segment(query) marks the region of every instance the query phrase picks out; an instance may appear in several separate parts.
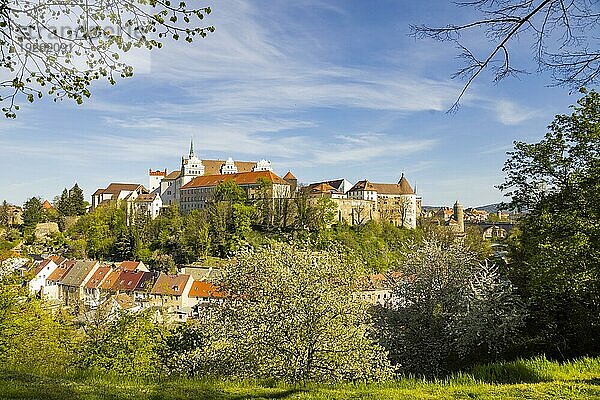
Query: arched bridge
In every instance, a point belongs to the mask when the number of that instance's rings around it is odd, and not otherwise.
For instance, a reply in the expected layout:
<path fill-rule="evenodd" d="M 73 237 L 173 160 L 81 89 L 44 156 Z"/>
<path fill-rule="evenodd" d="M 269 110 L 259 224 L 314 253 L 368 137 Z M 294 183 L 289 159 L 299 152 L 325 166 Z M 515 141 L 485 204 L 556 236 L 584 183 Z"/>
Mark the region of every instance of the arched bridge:
<path fill-rule="evenodd" d="M 515 224 L 511 222 L 478 222 L 470 225 L 477 226 L 481 229 L 483 238 L 486 239 L 490 239 L 494 237 L 500 238 L 502 239 L 508 237 Z"/>

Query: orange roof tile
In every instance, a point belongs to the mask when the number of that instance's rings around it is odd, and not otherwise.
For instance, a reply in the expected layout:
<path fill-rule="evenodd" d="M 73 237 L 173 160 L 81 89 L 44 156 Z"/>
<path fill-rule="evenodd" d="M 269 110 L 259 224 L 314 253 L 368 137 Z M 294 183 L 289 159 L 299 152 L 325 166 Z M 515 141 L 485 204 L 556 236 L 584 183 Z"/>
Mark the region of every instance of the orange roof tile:
<path fill-rule="evenodd" d="M 209 282 L 201 281 L 194 281 L 188 295 L 189 297 L 204 298 L 218 297 L 219 298 L 224 297 L 224 295 L 217 286 Z"/>
<path fill-rule="evenodd" d="M 66 261 L 59 265 L 55 270 L 47 279 L 49 281 L 59 282 L 71 269 L 75 264 L 77 260 L 66 260 Z"/>
<path fill-rule="evenodd" d="M 112 270 L 104 281 L 101 283 L 100 288 L 104 290 L 112 290 L 112 288 L 115 284 L 119 278 L 119 277 L 122 272 L 121 270 Z"/>
<path fill-rule="evenodd" d="M 180 189 L 185 189 L 201 187 L 207 187 L 216 186 L 220 183 L 230 180 L 232 180 L 239 185 L 256 184 L 259 178 L 263 178 L 277 184 L 289 185 L 289 183 L 270 171 L 258 171 L 254 172 L 245 172 L 232 174 L 210 175 L 199 176 L 193 179 Z"/>
<path fill-rule="evenodd" d="M 140 265 L 140 261 L 123 261 L 119 264 L 118 264 L 121 269 L 127 271 L 132 271 L 136 270 L 139 266 Z"/>
<path fill-rule="evenodd" d="M 91 289 L 94 288 L 98 288 L 103 281 L 105 280 L 109 273 L 110 273 L 111 269 L 110 267 L 101 267 L 96 270 L 96 271 L 85 285 L 85 288 Z"/>

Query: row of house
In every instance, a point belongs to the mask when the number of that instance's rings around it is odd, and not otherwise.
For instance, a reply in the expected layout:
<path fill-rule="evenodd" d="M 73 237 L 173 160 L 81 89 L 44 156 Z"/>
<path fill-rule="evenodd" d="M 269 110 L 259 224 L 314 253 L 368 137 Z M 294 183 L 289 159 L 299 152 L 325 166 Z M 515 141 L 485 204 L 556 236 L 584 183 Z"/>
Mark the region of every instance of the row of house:
<path fill-rule="evenodd" d="M 194 315 L 194 309 L 210 301 L 218 301 L 224 296 L 212 282 L 205 280 L 197 280 L 192 273 L 172 275 L 152 272 L 140 261 L 125 261 L 118 263 L 105 264 L 95 260 L 71 260 L 56 256 L 51 256 L 33 264 L 28 273 L 28 285 L 30 292 L 48 301 L 49 304 L 74 308 L 80 311 L 87 309 L 95 309 L 107 300 L 116 299 L 125 308 L 134 308 L 141 309 L 150 307 L 165 311 L 171 320 L 184 320 Z M 211 276 L 206 274 L 202 279 Z"/>

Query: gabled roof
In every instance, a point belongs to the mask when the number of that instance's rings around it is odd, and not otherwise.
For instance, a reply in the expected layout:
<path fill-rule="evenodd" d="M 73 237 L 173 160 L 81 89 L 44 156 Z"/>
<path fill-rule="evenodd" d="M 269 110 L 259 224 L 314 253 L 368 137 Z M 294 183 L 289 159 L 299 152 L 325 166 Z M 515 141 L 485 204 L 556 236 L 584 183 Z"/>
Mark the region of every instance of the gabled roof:
<path fill-rule="evenodd" d="M 111 194 L 113 195 L 118 194 L 122 191 L 134 191 L 141 187 L 144 189 L 143 185 L 134 183 L 110 183 L 108 187 L 104 189 L 99 189 L 94 192 L 94 195 L 103 194 Z"/>
<path fill-rule="evenodd" d="M 310 185 L 303 189 L 304 190 L 308 192 L 310 194 L 314 194 L 331 193 L 342 194 L 339 190 L 330 185 L 326 183 L 316 183 Z"/>
<path fill-rule="evenodd" d="M 86 277 L 93 269 L 99 262 L 92 260 L 87 261 L 85 260 L 77 260 L 75 264 L 65 276 L 61 279 L 60 283 L 66 286 L 79 287 L 84 281 Z"/>
<path fill-rule="evenodd" d="M 225 164 L 226 160 L 201 160 L 201 162 L 204 167 L 204 175 L 217 175 L 221 173 L 221 167 Z M 251 172 L 255 168 L 257 164 L 256 162 L 238 161 L 233 161 L 239 173 L 247 172 Z"/>
<path fill-rule="evenodd" d="M 101 283 L 100 288 L 100 289 L 105 290 L 111 290 L 114 284 L 115 284 L 119 277 L 122 272 L 121 270 L 111 270 L 109 274 L 105 280 Z"/>
<path fill-rule="evenodd" d="M 292 171 L 288 171 L 284 177 L 282 178 L 285 180 L 297 180 L 297 178 L 290 172 Z"/>
<path fill-rule="evenodd" d="M 114 284 L 110 289 L 117 291 L 133 291 L 137 286 L 142 278 L 143 278 L 144 272 L 140 271 L 136 272 L 128 271 L 122 271 L 118 277 L 118 278 Z"/>
<path fill-rule="evenodd" d="M 59 282 L 68 273 L 75 264 L 77 262 L 74 260 L 67 260 L 58 265 L 60 266 L 54 270 L 53 274 L 52 272 L 47 279 L 48 281 Z"/>
<path fill-rule="evenodd" d="M 122 270 L 129 271 L 133 271 L 137 269 L 144 264 L 140 261 L 122 261 L 121 263 L 117 263 L 117 264 Z"/>
<path fill-rule="evenodd" d="M 183 294 L 185 286 L 191 278 L 191 276 L 186 274 L 178 275 L 169 275 L 161 273 L 158 278 L 151 291 L 151 294 L 163 295 L 167 295 L 171 296 L 174 295 L 179 296 Z"/>
<path fill-rule="evenodd" d="M 219 298 L 224 297 L 224 293 L 220 291 L 218 287 L 211 283 L 203 281 L 194 281 L 188 295 L 189 297 L 204 298 Z"/>
<path fill-rule="evenodd" d="M 51 203 L 47 200 L 45 200 L 42 204 L 42 208 L 46 209 L 44 210 L 49 210 L 54 208 Z"/>
<path fill-rule="evenodd" d="M 111 268 L 107 266 L 99 267 L 96 271 L 88 281 L 85 285 L 85 288 L 91 289 L 94 288 L 98 288 L 100 285 L 106 278 L 109 274 L 111 270 Z"/>
<path fill-rule="evenodd" d="M 180 176 L 181 172 L 180 170 L 176 170 L 169 173 L 163 180 L 174 180 L 178 178 Z"/>
<path fill-rule="evenodd" d="M 277 184 L 289 185 L 289 183 L 270 171 L 257 171 L 255 172 L 246 172 L 231 174 L 209 175 L 200 176 L 196 177 L 186 184 L 180 189 L 185 189 L 203 187 L 209 187 L 216 186 L 220 183 L 231 180 L 239 185 L 256 184 L 259 178 L 266 179 L 271 182 Z"/>
<path fill-rule="evenodd" d="M 350 192 L 357 191 L 375 191 L 379 194 L 409 195 L 413 195 L 415 194 L 413 190 L 403 174 L 402 177 L 397 184 L 379 183 L 373 183 L 367 180 L 363 180 L 356 183 L 350 190 Z"/>
<path fill-rule="evenodd" d="M 33 270 L 33 274 L 37 276 L 48 264 L 53 263 L 54 263 L 53 259 L 51 259 L 50 257 L 45 259 L 36 266 Z"/>

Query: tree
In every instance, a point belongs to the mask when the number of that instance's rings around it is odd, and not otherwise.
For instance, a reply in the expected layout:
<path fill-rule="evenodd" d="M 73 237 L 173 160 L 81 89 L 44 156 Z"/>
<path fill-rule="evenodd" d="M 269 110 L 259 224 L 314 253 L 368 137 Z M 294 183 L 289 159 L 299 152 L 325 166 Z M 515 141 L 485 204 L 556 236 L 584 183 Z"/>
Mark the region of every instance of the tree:
<path fill-rule="evenodd" d="M 85 214 L 86 210 L 86 203 L 84 199 L 83 192 L 79 187 L 76 182 L 69 192 L 69 203 L 71 215 L 75 216 L 79 216 Z"/>
<path fill-rule="evenodd" d="M 403 277 L 394 289 L 395 300 L 390 307 L 380 308 L 378 327 L 382 343 L 389 352 L 391 361 L 404 373 L 432 376 L 440 376 L 475 363 L 495 360 L 512 344 L 523 324 L 524 307 L 511 284 L 499 274 L 496 268 L 480 263 L 478 254 L 455 241 L 447 242 L 434 236 L 428 238 L 408 251 L 402 271 Z"/>
<path fill-rule="evenodd" d="M 71 209 L 69 199 L 69 194 L 66 188 L 65 188 L 59 197 L 55 197 L 55 201 L 54 202 L 55 206 L 58 211 L 58 212 L 61 217 L 73 215 L 71 213 Z"/>
<path fill-rule="evenodd" d="M 549 71 L 554 84 L 577 88 L 600 82 L 600 53 L 596 35 L 600 16 L 596 1 L 586 0 L 456 0 L 455 4 L 475 11 L 480 17 L 470 22 L 446 25 L 441 27 L 419 26 L 411 26 L 411 35 L 420 38 L 432 38 L 439 41 L 454 43 L 460 52 L 459 58 L 465 64 L 452 76 L 466 79 L 466 83 L 451 109 L 456 109 L 471 83 L 486 69 L 491 70 L 495 83 L 509 76 L 513 76 L 527 72 L 514 66 L 510 56 L 513 44 L 524 39 L 530 39 L 531 50 L 538 72 Z M 476 42 L 471 45 L 463 43 L 462 33 L 469 33 L 468 37 L 476 38 Z M 490 45 L 479 54 L 480 38 L 486 38 Z"/>
<path fill-rule="evenodd" d="M 0 84 L 0 97 L 5 115 L 14 118 L 19 107 L 17 99 L 25 99 L 30 102 L 42 97 L 45 92 L 56 100 L 66 98 L 73 99 L 79 104 L 90 95 L 89 86 L 93 80 L 105 78 L 113 85 L 118 77 L 129 77 L 133 75 L 133 67 L 122 61 L 121 56 L 134 48 L 148 49 L 161 48 L 166 40 L 182 38 L 191 43 L 195 36 L 204 37 L 215 28 L 211 26 L 200 26 L 202 18 L 211 12 L 210 7 L 188 7 L 185 1 L 179 1 L 174 4 L 165 0 L 99 0 L 72 3 L 43 0 L 34 3 L 26 0 L 3 1 L 0 7 L 0 27 L 2 34 L 0 41 L 0 68 L 4 77 Z"/>
<path fill-rule="evenodd" d="M 235 261 L 225 268 L 221 288 L 226 295 L 222 303 L 208 307 L 198 325 L 206 329 L 201 336 L 208 339 L 204 346 L 188 353 L 186 365 L 198 373 L 214 373 L 241 377 L 278 378 L 296 382 L 309 380 L 328 381 L 351 380 L 369 380 L 387 376 L 390 371 L 385 353 L 372 339 L 372 328 L 366 305 L 351 297 L 356 275 L 363 267 L 356 261 L 334 250 L 318 253 L 278 243 L 272 247 L 240 252 Z"/>
<path fill-rule="evenodd" d="M 25 202 L 24 205 L 22 219 L 23 217 L 23 224 L 26 231 L 30 231 L 34 229 L 38 223 L 42 220 L 43 216 L 43 210 L 41 200 L 37 197 L 32 197 Z"/>
<path fill-rule="evenodd" d="M 0 207 L 0 228 L 9 229 L 10 227 L 10 218 L 8 204 L 6 200 L 5 199 Z"/>
<path fill-rule="evenodd" d="M 510 206 L 528 211 L 519 222 L 520 233 L 514 240 L 509 268 L 512 280 L 532 302 L 528 331 L 533 352 L 542 352 L 559 357 L 569 357 L 584 354 L 597 354 L 600 346 L 600 204 L 597 200 L 600 196 L 600 95 L 592 90 L 580 99 L 572 114 L 556 116 L 543 140 L 532 144 L 517 142 L 505 165 L 506 179 L 500 187 L 511 199 Z"/>

